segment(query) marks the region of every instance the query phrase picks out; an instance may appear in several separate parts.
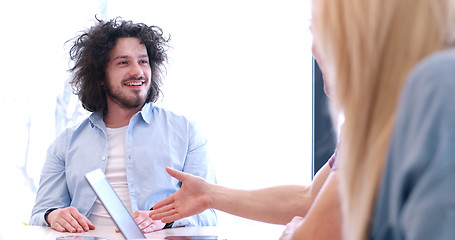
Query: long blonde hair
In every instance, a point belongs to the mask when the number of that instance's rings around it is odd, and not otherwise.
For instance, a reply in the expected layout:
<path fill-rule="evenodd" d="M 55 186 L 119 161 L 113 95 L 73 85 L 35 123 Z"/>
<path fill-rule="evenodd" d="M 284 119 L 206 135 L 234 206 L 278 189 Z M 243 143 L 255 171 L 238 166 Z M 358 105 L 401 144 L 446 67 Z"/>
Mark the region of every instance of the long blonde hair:
<path fill-rule="evenodd" d="M 402 87 L 409 72 L 418 61 L 433 52 L 446 48 L 452 44 L 455 20 L 454 15 L 455 0 L 313 0 L 313 18 L 312 29 L 325 72 L 325 76 L 331 97 L 331 106 L 334 123 L 338 124 L 338 115 L 343 112 L 345 120 L 340 138 L 337 160 L 339 164 L 343 207 L 343 218 L 344 238 L 350 240 L 366 239 L 377 189 L 381 178 L 395 116 L 396 107 Z"/>

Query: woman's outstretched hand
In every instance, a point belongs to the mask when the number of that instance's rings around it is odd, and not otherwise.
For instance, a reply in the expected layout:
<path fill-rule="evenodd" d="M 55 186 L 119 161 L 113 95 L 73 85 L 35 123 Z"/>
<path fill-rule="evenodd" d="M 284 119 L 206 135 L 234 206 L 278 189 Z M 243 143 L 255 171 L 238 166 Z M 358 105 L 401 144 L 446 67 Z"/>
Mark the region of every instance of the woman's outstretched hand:
<path fill-rule="evenodd" d="M 210 184 L 203 179 L 199 177 L 166 167 L 168 174 L 180 181 L 182 184 L 181 188 L 173 194 L 157 203 L 153 206 L 153 210 L 149 214 L 153 220 L 160 220 L 164 223 L 168 223 L 203 212 L 210 207 Z"/>

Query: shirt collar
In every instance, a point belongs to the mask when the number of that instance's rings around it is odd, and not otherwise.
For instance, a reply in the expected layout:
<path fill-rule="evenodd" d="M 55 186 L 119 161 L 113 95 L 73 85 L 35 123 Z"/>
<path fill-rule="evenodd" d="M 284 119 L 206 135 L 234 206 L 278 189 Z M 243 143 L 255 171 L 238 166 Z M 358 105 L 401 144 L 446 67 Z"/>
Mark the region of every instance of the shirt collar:
<path fill-rule="evenodd" d="M 152 116 L 152 112 L 155 106 L 151 103 L 146 103 L 140 111 L 136 114 L 134 115 L 138 115 L 148 124 L 150 124 Z M 103 111 L 96 111 L 98 112 L 93 112 L 89 117 L 90 122 L 92 127 L 96 126 L 103 129 L 107 127 L 106 126 L 103 119 Z"/>
<path fill-rule="evenodd" d="M 97 127 L 103 129 L 107 128 L 103 120 L 103 111 L 96 111 L 98 112 L 93 112 L 89 117 L 90 123 L 92 128 L 96 126 Z"/>
<path fill-rule="evenodd" d="M 152 114 L 153 108 L 154 110 L 154 105 L 151 103 L 146 103 L 138 114 L 139 114 L 146 123 L 150 125 Z"/>

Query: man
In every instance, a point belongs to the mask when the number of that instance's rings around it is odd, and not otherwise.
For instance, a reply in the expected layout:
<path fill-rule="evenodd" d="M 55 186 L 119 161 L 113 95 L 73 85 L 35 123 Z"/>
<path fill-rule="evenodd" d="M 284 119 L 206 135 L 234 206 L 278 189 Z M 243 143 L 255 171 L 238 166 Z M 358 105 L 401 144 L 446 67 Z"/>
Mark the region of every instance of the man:
<path fill-rule="evenodd" d="M 57 231 L 81 232 L 94 229 L 96 225 L 115 225 L 109 215 L 84 178 L 85 173 L 97 168 L 103 169 L 115 190 L 132 214 L 136 222 L 144 233 L 162 229 L 165 225 L 160 221 L 151 220 L 149 212 L 156 202 L 170 195 L 180 188 L 179 182 L 166 175 L 162 170 L 166 165 L 203 178 L 212 183 L 216 182 L 214 174 L 210 167 L 205 140 L 192 123 L 182 116 L 177 115 L 152 105 L 159 98 L 161 81 L 159 72 L 167 58 L 166 52 L 168 39 L 164 38 L 161 28 L 119 19 L 114 19 L 107 22 L 101 20 L 93 27 L 75 39 L 69 55 L 75 64 L 70 70 L 74 75 L 71 83 L 84 108 L 93 113 L 78 126 L 66 129 L 49 148 L 47 158 L 43 167 L 38 191 L 30 222 L 31 225 L 49 225 Z M 216 215 L 212 209 L 166 225 L 168 227 L 199 225 L 216 225 Z"/>

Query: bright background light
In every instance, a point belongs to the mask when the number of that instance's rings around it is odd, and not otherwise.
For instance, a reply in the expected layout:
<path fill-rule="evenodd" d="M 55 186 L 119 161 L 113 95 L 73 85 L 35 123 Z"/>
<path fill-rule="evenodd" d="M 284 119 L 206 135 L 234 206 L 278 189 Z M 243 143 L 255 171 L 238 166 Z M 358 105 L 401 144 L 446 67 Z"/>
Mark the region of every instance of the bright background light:
<path fill-rule="evenodd" d="M 0 72 L 2 86 L 0 90 L 0 104 L 2 115 L 0 122 L 0 142 L 2 157 L 0 172 L 2 195 L 0 202 L 1 225 L 28 223 L 33 205 L 40 172 L 49 145 L 64 127 L 80 120 L 79 104 L 68 87 L 68 48 L 63 44 L 94 23 L 94 16 L 107 19 L 118 16 L 135 21 L 158 26 L 171 36 L 168 65 L 163 87 L 164 97 L 157 104 L 177 113 L 184 114 L 195 121 L 209 140 L 209 149 L 216 168 L 219 184 L 236 188 L 251 189 L 284 184 L 309 184 L 311 177 L 311 97 L 312 78 L 311 35 L 308 29 L 310 14 L 310 2 L 299 0 L 242 0 L 220 1 L 201 0 L 185 1 L 148 0 L 118 1 L 97 0 L 61 1 L 37 1 L 30 0 L 1 2 L 0 17 L 2 24 L 2 39 L 0 43 Z M 262 224 L 220 213 L 220 224 Z"/>

